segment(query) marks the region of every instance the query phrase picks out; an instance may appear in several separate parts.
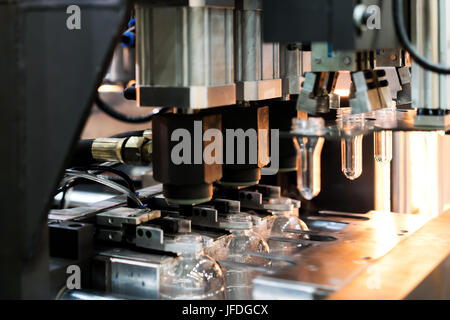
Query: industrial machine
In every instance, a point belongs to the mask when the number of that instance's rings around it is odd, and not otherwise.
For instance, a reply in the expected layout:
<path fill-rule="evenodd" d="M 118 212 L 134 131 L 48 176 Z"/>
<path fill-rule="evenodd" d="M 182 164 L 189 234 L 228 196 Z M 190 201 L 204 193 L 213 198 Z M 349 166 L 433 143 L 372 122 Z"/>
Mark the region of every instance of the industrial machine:
<path fill-rule="evenodd" d="M 446 134 L 450 129 L 446 64 L 448 52 L 447 19 L 450 9 L 445 0 L 282 0 L 131 0 L 27 1 L 0 1 L 1 39 L 0 68 L 3 72 L 0 100 L 2 107 L 0 132 L 3 137 L 0 214 L 0 298 L 79 299 L 374 299 L 447 298 L 450 212 L 450 142 Z"/>

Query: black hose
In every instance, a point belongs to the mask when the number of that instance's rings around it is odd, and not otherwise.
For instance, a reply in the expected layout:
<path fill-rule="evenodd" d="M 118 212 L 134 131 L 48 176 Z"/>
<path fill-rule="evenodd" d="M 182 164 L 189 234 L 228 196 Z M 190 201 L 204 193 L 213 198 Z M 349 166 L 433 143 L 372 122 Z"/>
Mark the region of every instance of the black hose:
<path fill-rule="evenodd" d="M 94 139 L 87 139 L 83 140 L 79 140 L 79 141 L 75 148 L 73 156 L 69 165 L 69 167 L 84 167 L 92 165 L 98 161 L 93 158 L 92 153 L 92 146 Z M 145 130 L 140 130 L 138 131 L 131 131 L 117 134 L 110 137 L 111 138 L 126 138 L 134 136 L 142 136 Z"/>
<path fill-rule="evenodd" d="M 96 162 L 92 155 L 92 146 L 94 139 L 88 139 L 86 140 L 80 140 L 75 148 L 74 154 L 70 163 L 68 167 L 83 166 L 87 166 L 91 164 Z M 127 138 L 133 136 L 142 136 L 145 130 L 140 130 L 138 131 L 132 131 L 116 134 L 110 138 Z M 168 107 L 164 107 L 156 111 L 142 117 L 147 117 L 147 122 L 151 120 L 153 116 L 158 115 L 156 114 L 164 113 L 173 109 Z M 127 116 L 117 112 L 97 97 L 99 101 L 98 103 L 96 99 L 96 104 L 105 106 L 110 109 L 114 112 L 122 116 L 130 118 L 134 118 L 135 120 L 140 117 L 135 117 Z"/>
<path fill-rule="evenodd" d="M 106 103 L 97 95 L 95 99 L 95 102 L 99 109 L 101 110 L 113 118 L 120 121 L 128 123 L 132 123 L 136 124 L 150 122 L 155 115 L 166 112 L 172 108 L 160 108 L 145 115 L 137 116 L 132 116 L 121 113 L 117 111 Z"/>
<path fill-rule="evenodd" d="M 134 136 L 140 137 L 143 136 L 144 132 L 144 130 L 140 130 L 138 131 L 132 131 L 120 133 L 112 136 L 109 138 L 126 138 Z"/>
<path fill-rule="evenodd" d="M 440 64 L 436 64 L 421 55 L 414 47 L 409 39 L 405 26 L 403 13 L 403 0 L 393 0 L 393 15 L 396 34 L 405 50 L 407 50 L 416 63 L 425 69 L 441 74 L 450 74 L 450 68 L 446 66 Z"/>
<path fill-rule="evenodd" d="M 130 100 L 136 100 L 137 98 L 135 85 L 131 85 L 123 90 L 124 96 L 125 99 Z"/>
<path fill-rule="evenodd" d="M 96 162 L 97 161 L 93 158 L 91 150 L 92 150 L 92 145 L 94 141 L 94 139 L 87 139 L 85 140 L 80 140 L 76 146 L 74 152 L 73 156 L 70 162 L 69 167 L 78 166 L 86 166 Z"/>

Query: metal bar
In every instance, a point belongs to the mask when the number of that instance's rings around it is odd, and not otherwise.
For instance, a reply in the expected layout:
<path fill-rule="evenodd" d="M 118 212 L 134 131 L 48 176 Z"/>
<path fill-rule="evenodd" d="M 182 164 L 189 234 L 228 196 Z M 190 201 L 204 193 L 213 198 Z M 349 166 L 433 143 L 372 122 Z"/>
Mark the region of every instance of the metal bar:
<path fill-rule="evenodd" d="M 446 22 L 447 18 L 447 0 L 438 0 L 438 23 L 439 45 L 439 63 L 442 65 L 447 65 L 448 42 L 447 39 L 447 26 Z M 447 75 L 439 75 L 439 109 L 448 109 L 447 90 Z"/>

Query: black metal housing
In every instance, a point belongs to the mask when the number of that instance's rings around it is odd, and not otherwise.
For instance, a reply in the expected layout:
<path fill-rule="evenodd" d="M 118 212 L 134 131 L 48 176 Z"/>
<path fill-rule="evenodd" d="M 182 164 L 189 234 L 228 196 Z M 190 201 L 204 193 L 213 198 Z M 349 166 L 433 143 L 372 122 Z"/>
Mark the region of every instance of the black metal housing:
<path fill-rule="evenodd" d="M 0 178 L 0 193 L 2 197 L 0 203 L 0 298 L 20 298 L 25 299 L 50 298 L 50 279 L 47 216 L 53 196 L 75 143 L 78 139 L 90 109 L 95 90 L 99 85 L 114 47 L 120 28 L 125 22 L 128 3 L 124 0 L 47 0 L 25 1 L 0 1 L 0 37 L 2 41 L 0 48 L 0 68 L 2 75 L 0 82 L 0 93 L 2 105 L 2 115 L 0 119 L 0 134 L 3 140 L 0 164 L 2 171 Z M 81 29 L 69 29 L 66 24 L 68 17 L 67 8 L 71 5 L 78 5 L 81 10 Z"/>

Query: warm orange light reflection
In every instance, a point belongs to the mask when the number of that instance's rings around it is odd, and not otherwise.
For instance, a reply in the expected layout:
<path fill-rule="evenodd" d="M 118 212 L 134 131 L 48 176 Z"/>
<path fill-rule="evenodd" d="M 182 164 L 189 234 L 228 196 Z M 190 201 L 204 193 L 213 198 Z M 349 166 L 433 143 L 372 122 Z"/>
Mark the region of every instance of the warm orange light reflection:
<path fill-rule="evenodd" d="M 377 246 L 374 247 L 373 257 L 379 257 L 384 255 L 392 249 L 398 241 L 396 221 L 392 215 L 385 211 L 380 211 L 374 213 L 372 220 L 374 224 L 373 231 L 377 240 Z"/>
<path fill-rule="evenodd" d="M 417 213 L 434 216 L 438 215 L 441 210 L 440 188 L 439 163 L 439 156 L 441 153 L 439 147 L 439 134 L 436 132 L 412 132 L 408 134 L 409 152 L 408 159 L 409 157 L 411 164 L 408 171 L 409 180 L 411 183 L 411 213 Z"/>
<path fill-rule="evenodd" d="M 336 94 L 342 97 L 348 97 L 350 94 L 350 89 L 335 89 L 334 92 L 334 94 Z"/>
<path fill-rule="evenodd" d="M 351 77 L 350 72 L 346 71 L 340 71 L 339 74 L 333 93 L 338 95 L 342 97 L 347 97 L 350 95 Z"/>
<path fill-rule="evenodd" d="M 123 87 L 121 85 L 103 84 L 98 88 L 98 92 L 121 92 L 123 91 Z"/>
<path fill-rule="evenodd" d="M 390 188 L 390 169 L 377 162 L 375 170 L 376 174 L 376 190 L 376 210 L 383 211 L 388 211 L 392 196 L 392 210 L 396 212 L 425 215 L 433 217 L 438 215 L 450 207 L 450 169 L 447 165 L 450 161 L 450 137 L 444 135 L 440 132 L 403 132 L 396 134 L 395 153 L 393 160 L 392 192 Z"/>
<path fill-rule="evenodd" d="M 379 162 L 375 161 L 375 211 L 390 212 L 391 210 L 391 190 L 390 186 L 391 182 L 391 172 L 390 168 L 391 164 L 390 162 Z"/>

